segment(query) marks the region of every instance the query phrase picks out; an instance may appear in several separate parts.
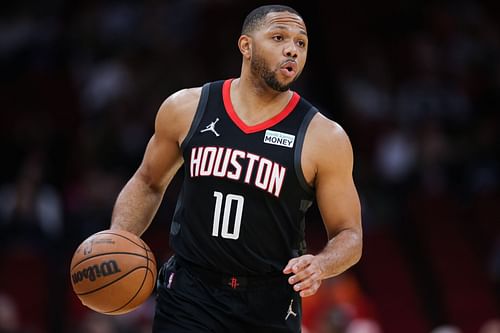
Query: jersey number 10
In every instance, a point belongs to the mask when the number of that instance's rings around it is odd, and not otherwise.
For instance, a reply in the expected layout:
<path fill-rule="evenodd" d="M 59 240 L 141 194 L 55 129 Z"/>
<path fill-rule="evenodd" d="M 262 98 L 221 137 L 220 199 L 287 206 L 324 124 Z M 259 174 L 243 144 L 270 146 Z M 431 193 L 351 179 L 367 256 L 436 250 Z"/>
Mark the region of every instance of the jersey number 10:
<path fill-rule="evenodd" d="M 224 201 L 224 195 L 220 192 L 214 191 L 214 196 L 216 199 L 215 206 L 213 223 L 212 236 L 217 237 L 219 236 L 219 231 L 221 215 L 222 212 L 222 228 L 220 236 L 227 239 L 238 239 L 239 237 L 244 201 L 244 197 L 239 195 L 231 194 L 227 194 Z M 234 227 L 231 233 L 229 229 L 229 225 L 231 214 L 231 208 L 234 201 L 236 205 L 236 212 L 234 218 Z"/>

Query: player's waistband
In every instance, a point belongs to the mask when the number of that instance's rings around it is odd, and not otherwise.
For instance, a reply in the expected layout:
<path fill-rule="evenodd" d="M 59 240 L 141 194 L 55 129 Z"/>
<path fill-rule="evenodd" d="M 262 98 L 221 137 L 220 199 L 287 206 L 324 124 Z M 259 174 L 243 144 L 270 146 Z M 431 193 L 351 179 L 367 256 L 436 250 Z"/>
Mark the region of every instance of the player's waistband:
<path fill-rule="evenodd" d="M 281 284 L 287 284 L 288 275 L 287 276 L 280 272 L 258 275 L 234 275 L 222 273 L 218 273 L 204 268 L 187 261 L 175 255 L 175 261 L 178 266 L 186 269 L 194 276 L 204 282 L 213 286 L 226 288 L 234 290 L 240 290 L 256 288 L 264 286 L 273 286 Z"/>

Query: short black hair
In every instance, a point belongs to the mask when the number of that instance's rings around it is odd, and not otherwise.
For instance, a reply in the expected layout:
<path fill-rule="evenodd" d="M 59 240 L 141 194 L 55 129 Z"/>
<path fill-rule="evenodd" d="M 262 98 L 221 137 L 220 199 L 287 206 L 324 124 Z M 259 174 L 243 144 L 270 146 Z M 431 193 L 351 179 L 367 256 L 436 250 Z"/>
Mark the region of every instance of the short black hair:
<path fill-rule="evenodd" d="M 241 34 L 248 34 L 253 31 L 261 25 L 264 19 L 268 13 L 275 12 L 289 12 L 298 16 L 301 18 L 303 17 L 294 9 L 288 6 L 282 5 L 265 5 L 257 8 L 251 11 L 246 17 L 243 23 L 242 30 Z"/>

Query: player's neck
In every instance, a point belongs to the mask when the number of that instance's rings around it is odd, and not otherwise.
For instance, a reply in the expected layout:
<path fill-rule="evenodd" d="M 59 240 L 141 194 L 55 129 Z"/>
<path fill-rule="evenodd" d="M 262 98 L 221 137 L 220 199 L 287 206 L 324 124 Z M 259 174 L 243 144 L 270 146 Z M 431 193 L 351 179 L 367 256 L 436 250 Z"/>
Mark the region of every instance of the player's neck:
<path fill-rule="evenodd" d="M 276 91 L 268 87 L 264 83 L 260 84 L 254 82 L 257 80 L 253 80 L 242 78 L 234 80 L 231 85 L 230 94 L 234 110 L 243 121 L 248 125 L 253 125 L 271 118 L 283 110 L 290 100 L 293 94 L 290 90 L 283 92 Z"/>

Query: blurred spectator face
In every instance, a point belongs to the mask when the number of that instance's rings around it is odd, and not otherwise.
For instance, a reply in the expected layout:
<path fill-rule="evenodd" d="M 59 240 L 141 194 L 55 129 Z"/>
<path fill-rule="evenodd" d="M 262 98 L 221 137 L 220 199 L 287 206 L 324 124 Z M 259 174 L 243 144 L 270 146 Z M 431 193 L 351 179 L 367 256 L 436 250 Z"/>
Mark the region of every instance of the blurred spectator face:
<path fill-rule="evenodd" d="M 488 321 L 481 327 L 479 333 L 500 333 L 500 319 L 493 319 Z"/>
<path fill-rule="evenodd" d="M 118 333 L 118 332 L 111 317 L 103 315 L 96 313 L 89 313 L 85 319 L 82 323 L 80 332 L 85 333 Z"/>
<path fill-rule="evenodd" d="M 436 328 L 431 331 L 431 333 L 461 333 L 461 332 L 458 328 L 454 326 L 450 326 L 446 325 L 447 326 L 441 326 Z"/>
<path fill-rule="evenodd" d="M 11 298 L 6 295 L 0 294 L 0 332 L 16 332 L 19 328 L 19 324 L 17 310 L 15 305 Z"/>
<path fill-rule="evenodd" d="M 382 333 L 381 329 L 378 324 L 374 321 L 369 319 L 356 319 L 351 322 L 348 326 L 346 330 L 346 333 Z"/>

